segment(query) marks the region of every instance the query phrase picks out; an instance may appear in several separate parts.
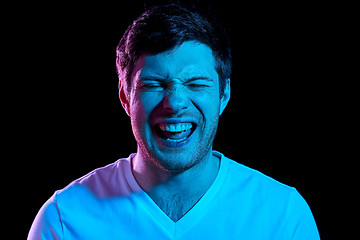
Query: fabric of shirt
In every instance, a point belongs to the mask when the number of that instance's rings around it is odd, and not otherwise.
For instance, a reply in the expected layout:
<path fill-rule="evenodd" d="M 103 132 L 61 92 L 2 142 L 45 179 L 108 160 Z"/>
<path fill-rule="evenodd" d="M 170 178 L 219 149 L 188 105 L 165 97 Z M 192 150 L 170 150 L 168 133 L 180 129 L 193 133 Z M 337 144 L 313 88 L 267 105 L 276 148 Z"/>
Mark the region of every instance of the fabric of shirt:
<path fill-rule="evenodd" d="M 33 240 L 44 239 L 81 240 L 120 239 L 134 240 L 145 239 L 241 239 L 262 240 L 287 239 L 306 240 L 320 239 L 314 218 L 308 205 L 296 189 L 283 184 L 257 171 L 236 162 L 213 150 L 214 155 L 220 158 L 220 165 L 218 175 L 209 189 L 195 205 L 177 222 L 172 221 L 141 188 L 132 174 L 131 165 L 132 154 L 127 158 L 121 159 L 107 166 L 95 170 L 73 182 L 63 189 L 56 192 L 42 207 L 36 217 L 28 235 L 28 239 Z"/>

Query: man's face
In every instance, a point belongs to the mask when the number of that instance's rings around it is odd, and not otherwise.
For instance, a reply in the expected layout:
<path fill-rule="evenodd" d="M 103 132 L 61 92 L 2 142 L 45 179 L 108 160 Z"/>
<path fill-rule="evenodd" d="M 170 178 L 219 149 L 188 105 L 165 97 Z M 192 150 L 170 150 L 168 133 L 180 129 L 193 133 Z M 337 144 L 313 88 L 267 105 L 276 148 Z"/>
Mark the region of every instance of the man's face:
<path fill-rule="evenodd" d="M 228 99 L 220 99 L 219 92 L 219 78 L 215 68 L 215 61 L 211 49 L 206 45 L 189 40 L 178 47 L 171 50 L 154 55 L 143 55 L 137 60 L 132 76 L 132 86 L 127 99 L 122 98 L 122 103 L 130 117 L 134 135 L 138 144 L 138 153 L 142 154 L 146 159 L 150 159 L 157 166 L 169 171 L 184 171 L 199 163 L 212 149 L 212 144 L 216 133 L 219 116 L 227 103 Z"/>

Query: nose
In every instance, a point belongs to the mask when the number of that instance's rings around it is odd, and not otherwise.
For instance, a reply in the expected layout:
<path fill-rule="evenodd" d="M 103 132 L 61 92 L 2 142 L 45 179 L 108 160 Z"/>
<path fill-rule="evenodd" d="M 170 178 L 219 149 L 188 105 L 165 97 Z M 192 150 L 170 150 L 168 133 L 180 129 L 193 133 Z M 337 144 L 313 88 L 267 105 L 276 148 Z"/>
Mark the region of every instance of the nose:
<path fill-rule="evenodd" d="M 180 87 L 177 87 L 173 86 L 172 88 L 167 91 L 166 92 L 164 96 L 163 103 L 163 105 L 164 109 L 174 114 L 180 113 L 181 111 L 186 109 L 188 108 L 189 100 L 188 96 L 185 90 Z"/>

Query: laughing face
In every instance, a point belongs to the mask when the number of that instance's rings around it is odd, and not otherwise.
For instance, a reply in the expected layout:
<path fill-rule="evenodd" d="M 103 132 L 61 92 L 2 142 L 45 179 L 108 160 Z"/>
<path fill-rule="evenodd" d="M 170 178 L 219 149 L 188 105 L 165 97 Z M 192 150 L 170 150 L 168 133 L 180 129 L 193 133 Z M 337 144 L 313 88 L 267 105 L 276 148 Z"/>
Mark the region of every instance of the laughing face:
<path fill-rule="evenodd" d="M 187 41 L 178 47 L 155 55 L 142 55 L 137 61 L 133 72 L 131 90 L 126 94 L 124 89 L 120 87 L 120 98 L 125 109 L 131 119 L 132 129 L 138 145 L 138 153 L 145 159 L 149 160 L 158 167 L 168 171 L 183 171 L 192 167 L 211 154 L 212 146 L 217 128 L 219 116 L 225 108 L 230 96 L 230 89 L 229 80 L 226 85 L 224 95 L 220 99 L 219 88 L 219 77 L 215 69 L 215 61 L 211 49 L 206 45 L 192 41 Z"/>

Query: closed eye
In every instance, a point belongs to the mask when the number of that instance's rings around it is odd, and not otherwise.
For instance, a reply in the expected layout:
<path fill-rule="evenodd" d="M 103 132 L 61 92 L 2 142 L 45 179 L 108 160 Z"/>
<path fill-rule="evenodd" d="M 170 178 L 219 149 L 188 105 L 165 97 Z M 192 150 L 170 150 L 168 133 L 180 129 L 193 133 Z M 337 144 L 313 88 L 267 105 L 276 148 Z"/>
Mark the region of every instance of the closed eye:
<path fill-rule="evenodd" d="M 202 88 L 209 87 L 209 86 L 205 84 L 191 83 L 186 85 L 186 86 L 193 88 Z"/>
<path fill-rule="evenodd" d="M 151 76 L 149 77 L 142 77 L 141 79 L 141 83 L 139 86 L 145 90 L 150 91 L 162 91 L 168 88 L 173 84 L 175 84 L 170 80 L 168 80 L 161 78 Z M 211 79 L 207 77 L 199 76 L 201 77 L 194 77 L 187 79 L 182 82 L 183 85 L 191 90 L 198 91 L 212 86 L 214 81 Z"/>
<path fill-rule="evenodd" d="M 166 87 L 167 86 L 163 83 L 159 82 L 145 82 L 147 83 L 143 83 L 143 86 L 146 90 L 151 91 L 161 91 L 165 89 Z"/>
<path fill-rule="evenodd" d="M 159 79 L 155 77 L 143 77 L 142 79 L 141 77 L 141 82 L 140 86 L 144 89 L 150 91 L 161 91 L 166 88 L 166 85 L 163 79 Z"/>
<path fill-rule="evenodd" d="M 151 82 L 149 83 L 144 83 L 143 86 L 148 87 L 163 87 L 163 84 L 158 82 Z"/>
<path fill-rule="evenodd" d="M 213 82 L 212 80 L 206 77 L 195 77 L 190 79 L 185 82 L 185 85 L 191 88 L 199 89 L 204 88 L 210 87 L 212 82 Z"/>

